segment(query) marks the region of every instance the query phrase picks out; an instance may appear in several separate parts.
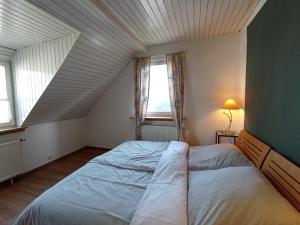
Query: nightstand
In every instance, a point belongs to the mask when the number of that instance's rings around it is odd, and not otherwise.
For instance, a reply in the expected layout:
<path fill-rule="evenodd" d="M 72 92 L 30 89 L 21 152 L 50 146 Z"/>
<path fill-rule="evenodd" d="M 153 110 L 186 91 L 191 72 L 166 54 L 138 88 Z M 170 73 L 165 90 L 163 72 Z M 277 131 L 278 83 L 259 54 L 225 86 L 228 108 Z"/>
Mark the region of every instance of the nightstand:
<path fill-rule="evenodd" d="M 222 130 L 217 130 L 216 133 L 215 140 L 216 144 L 219 144 L 222 137 L 228 137 L 233 138 L 234 144 L 236 143 L 237 138 L 239 134 L 239 132 L 231 131 L 228 133 L 226 131 Z"/>

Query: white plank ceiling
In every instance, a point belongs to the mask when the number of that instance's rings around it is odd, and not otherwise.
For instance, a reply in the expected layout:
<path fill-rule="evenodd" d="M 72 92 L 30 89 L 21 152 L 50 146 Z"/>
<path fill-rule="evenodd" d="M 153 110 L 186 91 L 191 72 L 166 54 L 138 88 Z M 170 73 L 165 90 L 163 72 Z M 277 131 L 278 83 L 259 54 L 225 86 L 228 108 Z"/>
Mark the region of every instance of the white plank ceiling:
<path fill-rule="evenodd" d="M 33 109 L 23 124 L 26 125 L 75 118 L 85 116 L 99 97 L 106 89 L 114 78 L 119 74 L 135 53 L 146 50 L 144 45 L 138 41 L 135 37 L 113 21 L 107 15 L 103 13 L 89 1 L 71 0 L 27 0 L 31 3 L 64 22 L 78 29 L 81 33 L 66 59 Z"/>
<path fill-rule="evenodd" d="M 15 53 L 16 52 L 12 49 L 7 48 L 3 47 L 0 46 L 0 62 L 10 62 Z"/>
<path fill-rule="evenodd" d="M 112 80 L 116 78 L 135 54 L 145 50 L 149 46 L 184 40 L 191 40 L 229 33 L 238 31 L 243 28 L 261 0 L 26 0 L 33 5 L 29 6 L 21 0 L 0 0 L 1 11 L 10 16 L 16 24 L 10 29 L 11 20 L 1 25 L 7 31 L 12 29 L 19 34 L 29 33 L 35 37 L 24 36 L 24 40 L 17 35 L 15 37 L 20 43 L 7 37 L 3 36 L 3 42 L 7 41 L 4 46 L 14 48 L 30 44 L 32 40 L 37 41 L 47 38 L 53 39 L 55 35 L 65 36 L 66 29 L 61 29 L 51 21 L 53 17 L 61 21 L 61 26 L 68 24 L 81 33 L 75 44 L 59 69 L 25 121 L 24 125 L 81 117 L 85 116 L 96 101 L 109 86 Z M 38 9 L 42 9 L 43 13 L 37 13 Z M 37 30 L 32 32 L 32 25 Z M 28 14 L 23 16 L 25 9 Z M 4 16 L 0 12 L 0 19 Z M 40 27 L 47 27 L 46 31 Z"/>
<path fill-rule="evenodd" d="M 15 100 L 16 116 L 17 125 L 21 125 L 28 116 L 32 109 L 46 89 L 51 81 L 63 64 L 79 35 L 78 33 L 73 33 L 70 35 L 64 36 L 56 39 L 35 44 L 34 45 L 16 50 L 12 62 L 14 86 L 15 89 L 14 94 L 16 98 Z"/>
<path fill-rule="evenodd" d="M 28 3 L 23 0 L 0 0 L 0 45 L 9 48 L 14 49 L 18 49 L 24 47 L 30 46 L 36 43 L 40 42 L 54 39 L 76 32 L 76 30 L 57 19 L 40 10 Z"/>
<path fill-rule="evenodd" d="M 121 23 L 137 37 L 144 45 L 149 46 L 178 41 L 199 39 L 228 33 L 237 32 L 243 28 L 261 0 L 126 0 L 122 1 L 118 0 L 92 0 L 97 8 L 104 9 L 114 16 Z"/>

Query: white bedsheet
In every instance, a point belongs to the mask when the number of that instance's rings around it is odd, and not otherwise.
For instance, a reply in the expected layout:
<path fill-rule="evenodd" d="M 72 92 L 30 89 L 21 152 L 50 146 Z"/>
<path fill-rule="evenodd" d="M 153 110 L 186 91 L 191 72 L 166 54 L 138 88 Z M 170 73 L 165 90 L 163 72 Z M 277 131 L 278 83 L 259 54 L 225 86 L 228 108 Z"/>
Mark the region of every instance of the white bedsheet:
<path fill-rule="evenodd" d="M 141 200 L 133 217 L 130 225 L 187 225 L 187 159 L 186 157 L 188 149 L 188 145 L 183 142 L 178 142 L 172 141 L 167 149 L 163 154 L 161 158 L 150 183 L 147 188 L 145 193 Z"/>

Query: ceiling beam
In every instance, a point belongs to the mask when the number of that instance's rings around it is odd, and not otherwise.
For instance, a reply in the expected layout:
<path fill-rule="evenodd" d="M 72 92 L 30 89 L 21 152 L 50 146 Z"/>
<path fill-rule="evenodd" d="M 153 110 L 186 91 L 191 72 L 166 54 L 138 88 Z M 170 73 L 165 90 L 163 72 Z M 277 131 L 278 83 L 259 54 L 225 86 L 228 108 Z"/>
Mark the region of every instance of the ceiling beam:
<path fill-rule="evenodd" d="M 98 8 L 100 13 L 106 17 L 120 28 L 133 43 L 139 48 L 143 51 L 146 51 L 146 47 L 145 46 L 134 33 L 127 25 L 126 27 L 125 23 L 115 16 L 111 9 L 101 0 L 91 0 L 92 4 Z"/>

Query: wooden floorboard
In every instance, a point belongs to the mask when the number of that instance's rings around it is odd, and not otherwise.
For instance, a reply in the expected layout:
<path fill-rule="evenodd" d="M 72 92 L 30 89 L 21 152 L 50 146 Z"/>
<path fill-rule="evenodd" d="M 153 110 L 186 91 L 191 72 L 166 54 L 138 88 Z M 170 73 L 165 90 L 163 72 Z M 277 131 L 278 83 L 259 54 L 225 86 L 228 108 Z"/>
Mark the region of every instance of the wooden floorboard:
<path fill-rule="evenodd" d="M 73 172 L 82 166 L 91 159 L 106 152 L 108 149 L 104 149 L 89 147 L 82 149 L 41 167 L 15 179 L 14 185 L 5 184 L 0 187 L 0 225 L 11 225 L 14 221 L 19 213 L 29 204 L 37 197 L 42 193 L 54 185 L 65 177 Z"/>

